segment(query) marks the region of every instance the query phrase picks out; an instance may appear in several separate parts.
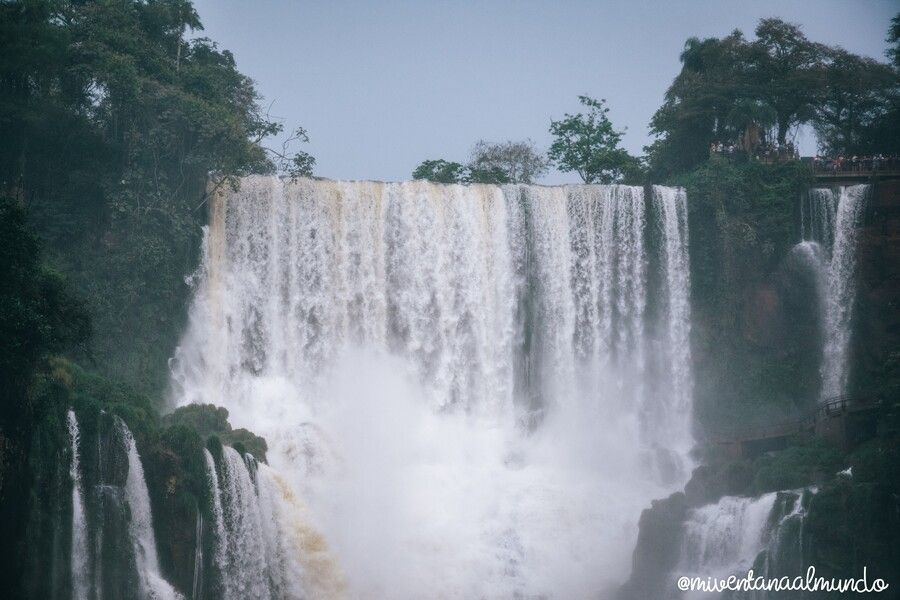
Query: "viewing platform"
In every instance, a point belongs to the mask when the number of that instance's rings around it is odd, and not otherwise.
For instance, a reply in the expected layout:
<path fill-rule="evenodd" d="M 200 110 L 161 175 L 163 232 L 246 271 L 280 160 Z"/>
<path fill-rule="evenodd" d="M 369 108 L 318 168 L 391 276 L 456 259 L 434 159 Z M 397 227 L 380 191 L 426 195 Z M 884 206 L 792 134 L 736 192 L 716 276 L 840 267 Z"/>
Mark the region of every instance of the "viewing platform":
<path fill-rule="evenodd" d="M 814 436 L 823 438 L 846 450 L 875 435 L 878 414 L 883 405 L 879 396 L 840 396 L 829 399 L 800 417 L 754 427 L 712 432 L 708 441 L 732 460 L 751 458 L 767 452 L 781 450 L 789 446 L 794 438 L 801 436 Z"/>
<path fill-rule="evenodd" d="M 812 169 L 817 183 L 831 185 L 848 185 L 900 179 L 900 159 L 895 157 L 883 158 L 872 158 L 868 157 L 844 159 L 818 159 L 814 157 L 804 157 L 800 159 Z"/>

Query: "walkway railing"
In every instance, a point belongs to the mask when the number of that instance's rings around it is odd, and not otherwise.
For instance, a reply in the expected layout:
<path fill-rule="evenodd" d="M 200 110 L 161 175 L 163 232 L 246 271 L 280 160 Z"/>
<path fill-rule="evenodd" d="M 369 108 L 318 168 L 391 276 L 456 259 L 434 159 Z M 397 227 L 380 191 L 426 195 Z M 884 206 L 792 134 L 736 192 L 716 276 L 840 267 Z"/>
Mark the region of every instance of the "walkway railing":
<path fill-rule="evenodd" d="M 814 430 L 817 419 L 835 417 L 845 413 L 872 409 L 880 406 L 880 398 L 875 395 L 868 395 L 858 396 L 842 395 L 829 398 L 820 403 L 814 408 L 799 416 L 776 423 L 766 423 L 754 426 L 715 430 L 709 436 L 711 443 L 738 443 L 756 440 L 784 437 Z"/>

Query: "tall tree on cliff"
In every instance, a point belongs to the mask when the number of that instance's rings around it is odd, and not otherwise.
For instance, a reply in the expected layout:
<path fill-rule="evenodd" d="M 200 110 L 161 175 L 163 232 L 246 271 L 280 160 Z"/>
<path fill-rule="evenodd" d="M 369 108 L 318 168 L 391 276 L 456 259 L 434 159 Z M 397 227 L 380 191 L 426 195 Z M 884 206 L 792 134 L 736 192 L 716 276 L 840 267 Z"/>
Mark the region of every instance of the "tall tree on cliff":
<path fill-rule="evenodd" d="M 896 67 L 870 59 L 851 54 L 841 49 L 830 50 L 830 63 L 826 69 L 827 85 L 816 110 L 814 125 L 821 150 L 830 155 L 861 155 L 900 152 L 900 73 Z"/>
<path fill-rule="evenodd" d="M 750 46 L 748 67 L 751 74 L 751 94 L 767 104 L 776 114 L 776 142 L 786 144 L 788 132 L 793 126 L 811 121 L 815 114 L 815 108 L 825 87 L 825 69 L 826 47 L 808 40 L 797 25 L 771 18 L 761 20 L 755 31 L 757 38 Z"/>
<path fill-rule="evenodd" d="M 658 138 L 647 149 L 653 175 L 656 179 L 663 180 L 671 174 L 689 170 L 708 158 L 710 142 L 735 140 L 740 133 L 733 125 L 732 113 L 742 100 L 753 100 L 751 72 L 750 46 L 740 31 L 735 31 L 723 38 L 688 39 L 680 58 L 683 67 L 666 92 L 664 103 L 653 116 L 650 123 L 651 132 Z"/>

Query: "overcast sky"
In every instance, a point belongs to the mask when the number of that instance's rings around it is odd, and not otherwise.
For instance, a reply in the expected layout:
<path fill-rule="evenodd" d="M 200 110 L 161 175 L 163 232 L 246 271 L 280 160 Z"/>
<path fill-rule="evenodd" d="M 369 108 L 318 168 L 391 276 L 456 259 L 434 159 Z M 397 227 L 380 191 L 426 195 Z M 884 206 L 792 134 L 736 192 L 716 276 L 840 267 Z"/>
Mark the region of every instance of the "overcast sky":
<path fill-rule="evenodd" d="M 710 0 L 587 2 L 474 1 L 460 2 L 416 0 L 393 2 L 194 0 L 208 36 L 234 53 L 240 70 L 254 79 L 267 104 L 288 130 L 302 124 L 313 139 L 308 149 L 317 159 L 315 174 L 338 179 L 406 180 L 415 166 L 426 158 L 444 158 L 463 162 L 477 139 L 497 141 L 532 138 L 542 150 L 550 144 L 549 118 L 578 110 L 577 95 L 584 94 L 607 99 L 616 128 L 627 128 L 623 145 L 637 155 L 649 141 L 648 122 L 680 67 L 679 55 L 688 36 L 723 36 L 737 27 L 750 37 L 758 19 L 774 15 L 800 24 L 809 38 L 883 60 L 889 19 L 900 10 L 898 0 L 772 0 L 716 1 Z M 811 134 L 801 134 L 800 144 L 806 155 L 816 149 Z M 578 180 L 570 174 L 551 173 L 543 181 L 553 183 Z"/>

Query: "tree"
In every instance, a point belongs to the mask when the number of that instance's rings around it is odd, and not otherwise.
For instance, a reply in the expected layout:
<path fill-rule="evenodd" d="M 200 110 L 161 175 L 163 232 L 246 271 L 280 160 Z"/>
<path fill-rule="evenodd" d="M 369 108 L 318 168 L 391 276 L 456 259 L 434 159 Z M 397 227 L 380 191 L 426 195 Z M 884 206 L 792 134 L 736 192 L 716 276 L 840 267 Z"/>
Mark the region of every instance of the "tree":
<path fill-rule="evenodd" d="M 840 49 L 830 51 L 831 59 L 826 71 L 827 86 L 816 112 L 814 124 L 821 150 L 827 154 L 840 155 L 888 153 L 897 151 L 900 137 L 900 124 L 897 119 L 900 114 L 900 79 L 896 70 L 890 66 L 871 59 L 857 56 Z"/>
<path fill-rule="evenodd" d="M 748 126 L 749 108 L 757 102 L 750 93 L 752 68 L 749 45 L 741 32 L 736 30 L 724 38 L 688 39 L 680 56 L 683 67 L 666 92 L 664 102 L 651 119 L 651 131 L 658 138 L 646 149 L 653 179 L 666 180 L 673 174 L 688 171 L 708 158 L 710 142 L 736 140 Z M 748 101 L 744 109 L 740 108 L 742 99 Z"/>
<path fill-rule="evenodd" d="M 825 62 L 826 46 L 808 41 L 801 31 L 798 25 L 787 23 L 779 19 L 770 18 L 761 20 L 755 31 L 757 38 L 751 45 L 752 87 L 750 93 L 765 102 L 776 113 L 777 141 L 782 144 L 786 143 L 787 133 L 792 126 L 810 121 L 813 117 L 825 83 Z"/>
<path fill-rule="evenodd" d="M 50 353 L 64 351 L 87 341 L 91 332 L 90 319 L 83 306 L 62 277 L 42 262 L 38 239 L 27 229 L 25 213 L 15 201 L 9 198 L 0 197 L 0 279 L 4 283 L 0 292 L 0 435 L 18 421 L 17 417 L 27 409 L 19 404 L 25 402 L 25 391 L 41 361 Z"/>
<path fill-rule="evenodd" d="M 291 153 L 290 148 L 294 142 L 309 143 L 308 132 L 302 127 L 298 127 L 282 144 L 281 152 L 271 149 L 267 149 L 275 158 L 277 171 L 293 180 L 302 177 L 312 177 L 316 159 L 306 151 L 301 150 Z"/>
<path fill-rule="evenodd" d="M 891 25 L 889 29 L 888 36 L 886 40 L 891 46 L 886 52 L 886 56 L 891 60 L 895 68 L 900 68 L 900 12 L 891 20 Z"/>
<path fill-rule="evenodd" d="M 468 165 L 470 181 L 482 183 L 517 183 L 530 184 L 547 172 L 548 168 L 548 161 L 535 147 L 534 143 L 530 140 L 517 142 L 509 141 L 502 143 L 490 143 L 480 139 L 475 145 L 471 153 L 471 158 Z"/>
<path fill-rule="evenodd" d="M 587 112 L 573 115 L 565 114 L 564 118 L 558 121 L 551 120 L 550 131 L 555 138 L 548 152 L 549 157 L 564 172 L 577 172 L 585 183 L 611 183 L 620 179 L 624 173 L 634 161 L 625 150 L 619 147 L 623 132 L 616 131 L 607 115 L 609 110 L 605 105 L 605 100 L 596 100 L 586 96 L 579 96 L 579 101 L 587 108 Z"/>
<path fill-rule="evenodd" d="M 813 124 L 822 139 L 823 149 L 834 153 L 893 152 L 898 145 L 896 75 L 891 76 L 890 67 L 845 51 L 810 41 L 797 26 L 777 19 L 763 19 L 757 24 L 755 41 L 747 41 L 739 30 L 723 38 L 689 39 L 681 56 L 682 68 L 666 92 L 665 101 L 651 119 L 651 130 L 657 139 L 646 149 L 653 179 L 660 180 L 691 170 L 708 158 L 710 142 L 732 143 L 749 151 L 757 142 L 786 143 L 790 132 L 801 124 Z M 894 44 L 900 37 L 900 18 L 899 14 L 893 23 L 888 41 Z"/>
<path fill-rule="evenodd" d="M 463 182 L 466 175 L 466 169 L 461 163 L 447 161 L 442 159 L 426 160 L 416 167 L 412 174 L 413 179 L 422 179 L 438 183 L 443 183 L 447 184 Z"/>
<path fill-rule="evenodd" d="M 465 165 L 443 159 L 427 160 L 418 165 L 412 175 L 414 179 L 423 179 L 438 183 L 476 183 L 485 184 L 530 183 L 547 172 L 549 162 L 536 149 L 530 140 L 519 142 L 490 143 L 480 139 L 473 147 L 469 163 Z"/>
<path fill-rule="evenodd" d="M 253 82 L 237 70 L 234 57 L 210 40 L 193 35 L 203 27 L 188 0 L 74 2 L 51 0 L 14 0 L 0 3 L 0 172 L 0 194 L 20 199 L 45 246 L 48 261 L 66 274 L 87 302 L 97 333 L 94 351 L 99 369 L 154 393 L 167 384 L 168 362 L 184 323 L 189 290 L 184 277 L 195 268 L 205 215 L 201 201 L 210 175 L 230 177 L 276 170 L 260 142 L 282 129 L 262 112 Z M 301 171 L 312 165 L 303 161 L 288 166 Z"/>

